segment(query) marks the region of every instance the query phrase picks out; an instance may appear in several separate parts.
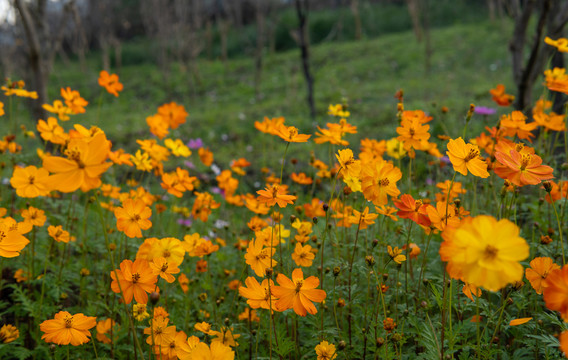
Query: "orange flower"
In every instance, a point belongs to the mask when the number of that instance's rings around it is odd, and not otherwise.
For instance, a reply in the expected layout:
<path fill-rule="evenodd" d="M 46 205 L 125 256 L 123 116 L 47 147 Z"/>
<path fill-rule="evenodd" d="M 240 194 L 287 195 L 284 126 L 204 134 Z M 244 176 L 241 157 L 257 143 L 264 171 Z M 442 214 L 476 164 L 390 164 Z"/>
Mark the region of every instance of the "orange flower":
<path fill-rule="evenodd" d="M 439 201 L 436 203 L 436 207 L 432 206 L 427 207 L 426 211 L 431 222 L 431 226 L 441 231 L 443 231 L 448 227 L 454 228 L 458 226 L 461 220 L 457 217 L 455 205 L 451 204 L 447 204 L 446 201 Z"/>
<path fill-rule="evenodd" d="M 220 207 L 221 204 L 217 202 L 213 199 L 212 195 L 206 192 L 201 193 L 196 191 L 194 194 L 196 197 L 191 213 L 195 219 L 199 219 L 204 222 L 208 221 L 208 216 L 212 213 L 212 209 L 216 209 Z"/>
<path fill-rule="evenodd" d="M 264 117 L 263 122 L 261 122 L 255 121 L 254 125 L 256 129 L 264 133 L 267 133 L 273 135 L 277 135 L 279 129 L 281 125 L 283 125 L 285 121 L 284 117 L 273 118 L 271 119 Z"/>
<path fill-rule="evenodd" d="M 108 332 L 112 329 L 110 328 L 115 326 L 115 321 L 109 318 L 107 318 L 107 319 L 99 321 L 96 326 L 97 335 L 96 336 L 97 340 L 102 342 L 103 343 L 107 344 L 111 344 L 112 340 L 107 336 L 107 332 Z M 114 336 L 116 339 L 116 331 L 114 328 L 112 332 Z"/>
<path fill-rule="evenodd" d="M 553 170 L 550 166 L 542 165 L 542 160 L 538 155 L 527 152 L 521 153 L 515 149 L 511 149 L 508 153 L 500 151 L 498 147 L 495 153 L 495 158 L 505 167 L 496 167 L 494 170 L 497 175 L 502 178 L 508 180 L 512 183 L 518 186 L 531 185 L 539 184 L 543 180 L 553 179 Z"/>
<path fill-rule="evenodd" d="M 148 300 L 147 293 L 150 293 L 154 291 L 156 286 L 157 278 L 150 269 L 148 261 L 143 259 L 137 259 L 133 262 L 127 259 L 121 262 L 120 268 L 110 272 L 111 277 L 112 279 L 111 288 L 113 292 L 118 293 L 122 291 L 123 299 L 126 304 L 130 304 L 133 297 L 139 304 L 146 304 Z"/>
<path fill-rule="evenodd" d="M 536 124 L 543 126 L 546 130 L 557 131 L 566 131 L 566 127 L 564 121 L 565 115 L 562 114 L 558 115 L 553 112 L 549 114 L 542 112 L 533 113 L 533 118 Z"/>
<path fill-rule="evenodd" d="M 58 118 L 62 121 L 66 121 L 70 119 L 69 114 L 72 114 L 72 110 L 64 105 L 62 101 L 60 100 L 55 100 L 53 104 L 54 105 L 45 104 L 41 107 L 47 111 L 51 113 L 57 114 Z"/>
<path fill-rule="evenodd" d="M 260 318 L 257 315 L 257 314 L 256 310 L 251 310 L 248 306 L 242 313 L 238 315 L 238 319 L 241 320 L 245 320 L 253 322 L 260 322 Z"/>
<path fill-rule="evenodd" d="M 25 221 L 35 226 L 39 227 L 43 226 L 46 220 L 45 212 L 44 211 L 31 206 L 27 209 L 22 210 L 22 214 L 21 214 Z"/>
<path fill-rule="evenodd" d="M 547 286 L 546 279 L 549 273 L 556 269 L 560 269 L 560 266 L 554 263 L 552 259 L 548 257 L 537 257 L 530 262 L 530 268 L 525 269 L 525 276 L 535 290 L 537 294 L 542 294 L 543 289 Z"/>
<path fill-rule="evenodd" d="M 551 310 L 560 312 L 564 321 L 568 321 L 568 265 L 564 265 L 561 269 L 552 270 L 548 275 L 545 281 L 545 285 L 543 288 L 543 297 L 546 307 Z"/>
<path fill-rule="evenodd" d="M 302 172 L 298 174 L 296 174 L 295 172 L 291 174 L 291 180 L 295 182 L 302 185 L 310 185 L 313 183 L 313 179 Z"/>
<path fill-rule="evenodd" d="M 61 95 L 64 99 L 67 106 L 71 111 L 72 114 L 86 113 L 85 106 L 89 105 L 86 100 L 81 97 L 79 92 L 75 90 L 71 90 L 71 87 L 61 88 Z"/>
<path fill-rule="evenodd" d="M 41 136 L 45 141 L 49 141 L 55 144 L 65 144 L 69 136 L 65 132 L 63 128 L 59 125 L 57 119 L 54 117 L 48 117 L 47 122 L 43 120 L 38 120 L 36 127 Z"/>
<path fill-rule="evenodd" d="M 315 258 L 315 255 L 313 251 L 313 248 L 309 245 L 302 246 L 302 244 L 298 242 L 295 246 L 294 252 L 292 254 L 292 258 L 297 266 L 306 267 L 311 267 L 312 263 Z"/>
<path fill-rule="evenodd" d="M 325 217 L 326 214 L 323 208 L 323 202 L 317 198 L 313 197 L 315 198 L 312 198 L 311 202 L 303 205 L 304 211 L 305 216 L 309 218 L 318 217 Z"/>
<path fill-rule="evenodd" d="M 398 135 L 397 140 L 403 142 L 404 150 L 409 151 L 413 148 L 419 150 L 423 149 L 426 145 L 427 141 L 430 137 L 428 131 L 430 127 L 429 125 L 422 125 L 421 119 L 416 117 L 403 117 L 401 122 L 401 126 L 396 129 Z"/>
<path fill-rule="evenodd" d="M 469 144 L 465 144 L 464 140 L 460 137 L 455 140 L 450 139 L 447 145 L 448 150 L 446 153 L 449 157 L 455 171 L 460 173 L 465 176 L 468 174 L 468 170 L 475 176 L 486 178 L 490 175 L 487 171 L 487 165 L 479 155 L 480 153 L 478 147 L 475 145 Z"/>
<path fill-rule="evenodd" d="M 207 148 L 199 148 L 198 150 L 198 154 L 201 161 L 205 166 L 211 166 L 214 160 L 214 156 L 212 152 Z"/>
<path fill-rule="evenodd" d="M 195 330 L 199 331 L 205 334 L 209 335 L 211 331 L 211 324 L 210 324 L 206 322 L 202 322 L 200 323 L 196 323 L 194 326 Z"/>
<path fill-rule="evenodd" d="M 474 285 L 469 283 L 465 283 L 462 289 L 462 292 L 472 301 L 474 301 L 473 296 L 478 297 L 482 296 L 482 290 L 478 288 L 478 287 Z"/>
<path fill-rule="evenodd" d="M 431 222 L 428 216 L 427 209 L 430 205 L 425 204 L 420 200 L 415 200 L 410 194 L 405 194 L 401 196 L 400 200 L 395 200 L 394 205 L 400 210 L 396 213 L 400 218 L 404 218 L 409 219 L 420 225 L 427 227 L 430 226 Z"/>
<path fill-rule="evenodd" d="M 531 137 L 535 137 L 534 136 L 531 131 L 535 130 L 538 126 L 537 122 L 526 123 L 527 117 L 520 111 L 514 111 L 509 115 L 502 115 L 500 121 L 500 129 L 504 136 L 508 136 L 512 137 L 517 135 L 519 139 L 525 139 L 531 142 Z"/>
<path fill-rule="evenodd" d="M 186 275 L 182 273 L 178 277 L 178 281 L 183 292 L 186 293 L 189 291 L 189 280 Z"/>
<path fill-rule="evenodd" d="M 112 94 L 116 97 L 119 97 L 118 92 L 123 90 L 123 84 L 119 82 L 119 77 L 115 74 L 109 74 L 106 70 L 102 70 L 99 77 L 98 82 L 100 86 L 105 87 L 108 93 Z"/>
<path fill-rule="evenodd" d="M 73 315 L 65 311 L 59 311 L 52 320 L 46 320 L 40 324 L 40 330 L 44 333 L 41 338 L 47 342 L 51 342 L 60 345 L 66 345 L 70 344 L 76 346 L 89 342 L 91 334 L 89 330 L 90 329 L 96 326 L 96 317 L 89 317 L 85 316 L 81 313 Z"/>
<path fill-rule="evenodd" d="M 171 274 L 176 274 L 180 272 L 180 269 L 174 264 L 168 263 L 164 257 L 159 257 L 153 259 L 149 264 L 150 267 L 154 275 L 159 276 L 169 283 L 175 282 L 175 277 Z"/>
<path fill-rule="evenodd" d="M 353 210 L 353 215 L 349 216 L 349 221 L 353 224 L 357 224 L 361 230 L 365 229 L 370 225 L 375 224 L 374 220 L 378 217 L 378 214 L 369 213 L 369 207 L 365 207 L 365 208 L 362 213 L 356 210 Z"/>
<path fill-rule="evenodd" d="M 563 93 L 568 94 L 568 75 L 565 68 L 556 68 L 556 67 L 552 70 L 549 69 L 544 72 L 546 84 L 549 90 Z"/>
<path fill-rule="evenodd" d="M 1 101 L 0 104 L 0 116 L 3 116 L 5 113 L 4 109 L 4 105 Z"/>
<path fill-rule="evenodd" d="M 16 190 L 16 194 L 20 197 L 27 198 L 33 198 L 49 194 L 50 190 L 50 185 L 49 172 L 43 168 L 38 168 L 32 165 L 24 168 L 20 167 L 15 167 L 10 183 Z"/>
<path fill-rule="evenodd" d="M 568 181 L 565 180 L 558 183 L 558 184 L 553 181 L 549 181 L 551 185 L 551 189 L 550 193 L 546 193 L 545 200 L 549 203 L 555 202 L 563 198 L 568 198 Z"/>
<path fill-rule="evenodd" d="M 179 359 L 186 360 L 190 359 L 195 360 L 217 360 L 215 359 L 224 360 L 234 360 L 235 354 L 228 345 L 227 346 L 220 342 L 212 342 L 210 347 L 206 344 L 201 342 L 197 342 L 192 349 L 190 355 L 187 357 L 183 357 L 186 355 L 181 355 Z"/>
<path fill-rule="evenodd" d="M 559 38 L 556 40 L 554 40 L 547 36 L 544 40 L 546 44 L 556 47 L 559 52 L 568 52 L 568 39 L 564 38 Z"/>
<path fill-rule="evenodd" d="M 151 209 L 140 199 L 134 200 L 129 198 L 122 203 L 122 207 L 117 207 L 114 211 L 117 221 L 116 225 L 118 230 L 123 232 L 130 238 L 142 238 L 142 230 L 148 230 L 152 225 L 151 220 L 148 220 L 152 213 Z"/>
<path fill-rule="evenodd" d="M 298 130 L 296 127 L 292 126 L 286 126 L 282 124 L 278 129 L 277 135 L 283 139 L 288 142 L 307 142 L 311 135 L 303 134 L 299 134 Z"/>
<path fill-rule="evenodd" d="M 275 286 L 273 281 L 265 278 L 260 285 L 254 277 L 248 277 L 245 281 L 246 287 L 240 286 L 239 289 L 239 294 L 243 297 L 247 299 L 247 304 L 253 309 L 261 308 L 266 309 L 270 309 L 271 305 L 273 310 L 277 309 L 275 303 L 277 299 L 274 295 L 273 290 Z"/>
<path fill-rule="evenodd" d="M 152 319 L 150 327 L 144 329 L 144 334 L 149 335 L 146 341 L 148 345 L 154 345 L 164 347 L 168 347 L 169 343 L 175 338 L 176 332 L 176 326 L 167 326 L 169 319 L 162 316 L 157 317 Z"/>
<path fill-rule="evenodd" d="M 70 235 L 69 232 L 63 230 L 61 225 L 56 226 L 50 225 L 48 228 L 48 232 L 49 234 L 55 241 L 60 242 L 68 243 L 70 239 Z"/>
<path fill-rule="evenodd" d="M 259 196 L 257 198 L 258 201 L 272 207 L 276 204 L 281 208 L 285 207 L 289 204 L 293 204 L 296 199 L 296 196 L 288 195 L 286 193 L 286 188 L 275 184 L 268 184 L 264 190 L 260 190 L 256 192 Z"/>
<path fill-rule="evenodd" d="M 350 149 L 345 149 L 343 150 L 339 150 L 336 156 L 340 166 L 340 170 L 344 170 L 342 174 L 345 176 L 359 177 L 361 170 L 361 161 L 354 159 L 353 151 Z"/>
<path fill-rule="evenodd" d="M 188 171 L 184 169 L 177 167 L 175 172 L 167 173 L 162 174 L 162 183 L 160 184 L 163 189 L 167 190 L 167 192 L 179 198 L 181 198 L 185 191 L 192 191 L 194 188 L 194 182 L 198 179 L 195 177 L 190 177 Z"/>
<path fill-rule="evenodd" d="M 394 221 L 398 221 L 398 219 L 396 216 L 392 215 L 397 211 L 396 208 L 388 206 L 375 206 L 375 211 L 376 209 L 377 213 L 388 217 L 392 220 Z"/>
<path fill-rule="evenodd" d="M 27 238 L 22 235 L 26 232 L 21 232 L 18 228 L 16 221 L 10 218 L 0 219 L 0 257 L 10 258 L 19 256 L 21 250 L 30 242 Z M 32 227 L 30 224 L 30 229 Z"/>
<path fill-rule="evenodd" d="M 494 101 L 500 106 L 510 106 L 514 100 L 516 98 L 512 95 L 506 94 L 505 91 L 505 86 L 502 84 L 498 84 L 495 89 L 492 89 L 489 91 L 492 96 L 493 101 Z"/>
<path fill-rule="evenodd" d="M 0 329 L 0 342 L 3 343 L 9 343 L 14 341 L 19 338 L 19 331 L 15 326 L 8 324 L 4 324 Z"/>
<path fill-rule="evenodd" d="M 410 243 L 408 247 L 411 250 L 409 250 L 408 254 L 411 259 L 416 259 L 421 252 L 421 251 L 420 247 L 416 244 L 414 243 Z M 407 248 L 407 246 L 405 244 L 402 248 L 402 250 L 406 250 Z"/>
<path fill-rule="evenodd" d="M 61 157 L 51 156 L 45 156 L 43 159 L 43 167 L 54 175 L 50 176 L 50 183 L 55 190 L 66 192 L 72 192 L 80 188 L 85 192 L 100 186 L 101 182 L 99 177 L 113 164 L 110 162 L 106 162 L 111 145 L 104 133 L 100 132 L 94 136 L 88 141 L 84 139 L 73 139 L 70 141 L 66 151 L 67 159 Z"/>
<path fill-rule="evenodd" d="M 208 264 L 206 260 L 201 259 L 197 261 L 196 266 L 196 272 L 198 273 L 202 273 L 207 272 L 207 268 Z"/>
<path fill-rule="evenodd" d="M 364 166 L 363 167 L 361 173 L 361 186 L 365 199 L 372 201 L 374 205 L 379 206 L 386 205 L 388 202 L 387 195 L 395 197 L 401 194 L 396 185 L 396 182 L 401 179 L 402 175 L 401 171 L 391 163 L 380 158 L 375 161 Z"/>
<path fill-rule="evenodd" d="M 291 280 L 282 273 L 278 274 L 277 279 L 279 286 L 275 286 L 272 290 L 274 295 L 280 299 L 276 301 L 276 308 L 280 311 L 293 308 L 296 314 L 304 317 L 308 313 L 313 315 L 317 313 L 317 309 L 312 302 L 320 303 L 326 299 L 326 291 L 315 288 L 319 286 L 319 279 L 314 276 L 311 276 L 305 279 L 302 271 L 299 267 L 292 271 L 292 278 Z"/>
<path fill-rule="evenodd" d="M 261 277 L 265 276 L 265 272 L 267 268 L 274 267 L 277 263 L 275 259 L 271 259 L 276 249 L 273 247 L 268 248 L 264 248 L 264 242 L 259 239 L 249 242 L 249 243 L 245 257 L 246 263 L 251 266 L 251 268 L 257 276 Z"/>
<path fill-rule="evenodd" d="M 158 114 L 162 116 L 162 117 L 171 129 L 176 129 L 182 124 L 186 122 L 186 119 L 189 115 L 186 111 L 183 105 L 179 105 L 174 102 L 162 105 L 158 109 Z"/>
<path fill-rule="evenodd" d="M 211 340 L 211 344 L 219 343 L 228 346 L 235 347 L 240 345 L 235 341 L 242 335 L 232 333 L 233 328 L 221 327 L 220 331 L 210 331 L 209 334 L 211 336 L 217 336 Z"/>
<path fill-rule="evenodd" d="M 132 155 L 125 152 L 124 149 L 117 149 L 119 150 L 109 152 L 109 158 L 114 164 L 121 165 L 126 164 L 124 165 L 132 166 L 134 165 L 130 159 L 131 159 Z"/>

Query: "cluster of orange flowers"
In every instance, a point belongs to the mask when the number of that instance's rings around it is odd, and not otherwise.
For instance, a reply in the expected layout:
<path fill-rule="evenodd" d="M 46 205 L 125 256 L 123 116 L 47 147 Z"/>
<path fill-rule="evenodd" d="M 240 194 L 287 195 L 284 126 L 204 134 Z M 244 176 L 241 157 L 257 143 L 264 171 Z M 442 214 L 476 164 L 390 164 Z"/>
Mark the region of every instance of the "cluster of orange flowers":
<path fill-rule="evenodd" d="M 115 216 L 117 226 L 108 231 L 119 231 L 129 238 L 144 238 L 133 260 L 125 259 L 109 273 L 111 289 L 124 305 L 133 303 L 128 315 L 139 322 L 149 319 L 146 342 L 160 359 L 233 358 L 238 337 L 229 326 L 214 331 L 208 323 L 197 323 L 194 329 L 213 338 L 208 344 L 175 328 L 165 308 L 157 307 L 148 315 L 146 304 L 169 284 L 177 280 L 184 294 L 189 291 L 190 281 L 180 268 L 186 256 L 197 258 L 195 273 L 208 272 L 208 258 L 226 244 L 222 238 L 210 239 L 195 232 L 183 235 L 183 240 L 173 237 L 146 237 L 156 222 L 152 217 L 165 211 L 167 196 L 179 198 L 192 193 L 192 206 L 172 206 L 170 211 L 207 223 L 214 210 L 221 208 L 220 196 L 229 205 L 246 208 L 254 214 L 247 223 L 253 238 L 234 242 L 254 274 L 243 281 L 233 280 L 228 287 L 247 299 L 248 308 L 238 318 L 259 322 L 256 309 L 281 312 L 291 309 L 300 316 L 317 314 L 316 304 L 325 302 L 327 291 L 318 288 L 322 279 L 308 274 L 320 249 L 311 246 L 313 226 L 320 218 L 333 219 L 335 227 L 356 227 L 358 232 L 373 226 L 381 214 L 384 221 L 406 219 L 427 234 L 440 234 L 443 240 L 438 253 L 450 277 L 463 282 L 463 293 L 471 299 L 480 296 L 482 289 L 497 291 L 526 277 L 537 294 L 542 294 L 546 306 L 568 320 L 568 264 L 561 268 L 549 257 L 535 257 L 526 269 L 520 264 L 529 257 L 529 247 L 515 222 L 486 215 L 472 216 L 459 199 L 466 191 L 456 174 L 484 179 L 496 176 L 504 180 L 503 192 L 542 183 L 547 193 L 545 200 L 551 203 L 568 198 L 568 181 L 553 182 L 553 168 L 544 164 L 532 142 L 535 130 L 566 132 L 565 116 L 551 112 L 551 102 L 538 100 L 529 117 L 521 111 L 513 111 L 500 117 L 498 126 L 466 142 L 466 137 L 445 138 L 447 161 L 431 138 L 429 123 L 433 118 L 421 110 L 404 110 L 402 92 L 399 97 L 397 136 L 387 140 L 362 139 L 358 157 L 345 137 L 357 133 L 357 127 L 347 122 L 350 114 L 345 104 L 330 105 L 328 113 L 339 120 L 317 128 L 313 143 L 340 145 L 332 165 L 311 156 L 312 177 L 303 172 L 290 174 L 290 180 L 306 188 L 318 185 L 326 178 L 343 182 L 343 195 L 359 192 L 366 202 L 357 210 L 332 193 L 328 204 L 314 197 L 302 205 L 281 176 L 277 177 L 268 169 L 263 169 L 265 187 L 253 193 L 239 194 L 240 181 L 252 163 L 243 158 L 233 160 L 228 169 L 222 170 L 215 166 L 213 153 L 201 144 L 197 152 L 203 166 L 213 167 L 216 176 L 209 179 L 190 175 L 190 171 L 167 163 L 172 158 L 189 159 L 193 151 L 179 139 L 168 137 L 170 132 L 186 122 L 188 115 L 184 107 L 173 102 L 159 107 L 156 113 L 145 120 L 155 138 L 137 140 L 138 150 L 132 155 L 121 149 L 112 151 L 112 145 L 101 128 L 76 125 L 67 132 L 59 123 L 84 112 L 88 104 L 76 90 L 61 89 L 62 99 L 43 106 L 55 116 L 38 122 L 37 129 L 42 139 L 53 144 L 53 153 L 38 152 L 43 166 L 15 166 L 10 183 L 19 197 L 31 198 L 98 189 L 97 202 Z M 112 343 L 119 324 L 110 318 L 97 322 L 95 317 L 61 311 L 39 325 L 44 341 L 59 344 L 82 345 L 90 340 L 90 329 L 96 326 L 98 341 Z M 436 184 L 437 193 L 415 197 L 398 189 L 403 173 L 393 160 L 414 159 L 421 153 L 434 158 L 432 164 L 452 164 L 453 178 Z M 17 257 L 30 241 L 26 235 L 47 222 L 44 211 L 30 206 L 21 212 L 21 222 L 0 212 L 0 257 Z M 112 165 L 124 165 L 143 172 L 151 172 L 160 182 L 162 196 L 154 195 L 135 182 L 129 182 L 130 190 L 102 182 L 102 177 Z M 308 142 L 312 135 L 303 133 L 280 117 L 254 123 L 255 129 L 282 139 L 287 144 Z M 403 247 L 388 245 L 384 251 L 394 264 L 409 263 L 422 252 L 419 246 L 409 241 Z M 568 78 L 563 68 L 545 71 L 547 88 L 568 94 Z M 102 71 L 98 83 L 115 96 L 124 89 L 117 76 Z M 73 231 L 54 224 L 47 227 L 47 235 L 57 242 L 74 241 Z M 514 99 L 501 84 L 489 92 L 499 106 L 510 106 Z M 337 358 L 335 346 L 323 340 L 314 348 L 319 359 Z M 11 83 L 1 89 L 8 95 L 34 97 L 21 83 Z M 297 267 L 289 272 L 285 266 L 281 248 L 288 242 L 293 245 L 292 259 Z M 282 224 L 282 211 L 292 204 L 297 214 L 291 221 L 294 234 Z M 0 340 L 8 342 L 18 337 L 18 330 L 11 325 L 0 328 Z M 382 323 L 386 332 L 394 331 L 398 324 L 391 318 L 385 318 Z M 204 190 L 202 181 L 217 185 L 219 196 Z M 548 39 L 548 43 L 562 51 L 567 43 Z M 35 276 L 22 270 L 17 276 L 22 282 Z M 561 335 L 565 350 L 568 345 L 567 333 Z M 529 320 L 517 319 L 510 325 L 517 325 Z M 465 120 L 470 119 L 474 109 L 472 104 Z M 0 116 L 5 112 L 0 102 Z"/>

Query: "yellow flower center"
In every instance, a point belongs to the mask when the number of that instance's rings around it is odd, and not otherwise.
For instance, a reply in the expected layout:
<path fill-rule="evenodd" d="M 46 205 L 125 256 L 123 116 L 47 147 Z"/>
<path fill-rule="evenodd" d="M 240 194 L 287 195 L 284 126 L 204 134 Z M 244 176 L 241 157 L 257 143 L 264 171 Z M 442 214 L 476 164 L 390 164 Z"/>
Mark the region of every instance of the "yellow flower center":
<path fill-rule="evenodd" d="M 523 155 L 522 156 L 520 170 L 523 171 L 524 171 L 530 162 L 531 160 L 531 156 L 527 154 L 525 154 Z"/>
<path fill-rule="evenodd" d="M 164 258 L 167 258 L 171 256 L 171 252 L 168 250 L 164 250 L 163 255 Z"/>
<path fill-rule="evenodd" d="M 296 282 L 296 287 L 295 292 L 298 293 L 300 292 L 303 285 L 303 280 L 298 280 L 297 284 Z"/>
<path fill-rule="evenodd" d="M 35 181 L 35 177 L 33 176 L 29 176 L 28 181 L 29 184 L 32 185 L 33 185 Z"/>
<path fill-rule="evenodd" d="M 479 152 L 477 149 L 471 148 L 468 153 L 464 159 L 465 162 L 467 162 L 473 159 L 478 157 L 480 153 Z"/>
<path fill-rule="evenodd" d="M 410 133 L 411 137 L 415 135 L 415 131 L 414 128 L 412 128 L 409 130 L 409 135 Z"/>
<path fill-rule="evenodd" d="M 166 261 L 162 266 L 160 270 L 162 272 L 166 272 L 169 266 L 169 265 Z"/>
<path fill-rule="evenodd" d="M 72 328 L 73 316 L 67 316 L 64 319 L 66 329 L 67 328 Z"/>
<path fill-rule="evenodd" d="M 381 186 L 388 186 L 390 182 L 388 178 L 383 178 L 378 181 L 378 185 Z"/>
<path fill-rule="evenodd" d="M 132 281 L 133 283 L 137 283 L 140 279 L 141 275 L 139 273 L 136 273 L 132 274 Z"/>
<path fill-rule="evenodd" d="M 491 245 L 487 245 L 487 246 L 485 249 L 484 255 L 488 260 L 492 260 L 496 258 L 498 254 L 498 249 L 495 247 Z"/>

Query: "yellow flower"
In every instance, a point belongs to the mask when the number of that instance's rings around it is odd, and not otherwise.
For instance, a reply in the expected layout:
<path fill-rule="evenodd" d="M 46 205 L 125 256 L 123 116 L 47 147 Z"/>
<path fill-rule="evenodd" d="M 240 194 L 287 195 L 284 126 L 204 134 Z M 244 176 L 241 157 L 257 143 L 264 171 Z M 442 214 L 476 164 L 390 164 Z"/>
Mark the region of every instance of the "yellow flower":
<path fill-rule="evenodd" d="M 335 345 L 331 344 L 326 341 L 321 341 L 315 348 L 315 349 L 317 356 L 317 360 L 332 360 L 336 358 L 337 357 Z"/>
<path fill-rule="evenodd" d="M 53 104 L 54 105 L 44 104 L 42 107 L 47 111 L 52 113 L 57 114 L 57 115 L 61 121 L 66 121 L 70 119 L 69 114 L 72 114 L 72 110 L 64 105 L 62 101 L 60 100 L 55 100 Z"/>
<path fill-rule="evenodd" d="M 457 278 L 479 287 L 483 287 L 491 291 L 498 291 L 508 284 L 521 280 L 523 276 L 523 268 L 519 262 L 529 257 L 529 247 L 525 240 L 519 236 L 520 229 L 513 223 L 506 219 L 498 220 L 490 216 L 482 215 L 474 218 L 464 219 L 457 229 L 447 228 L 442 235 L 445 241 L 441 244 L 440 251 L 441 259 L 448 262 L 447 270 L 452 278 Z"/>
<path fill-rule="evenodd" d="M 164 143 L 166 147 L 170 149 L 173 155 L 179 157 L 188 157 L 192 154 L 191 153 L 190 149 L 179 139 L 174 140 L 170 139 L 166 139 Z"/>
<path fill-rule="evenodd" d="M 47 342 L 51 342 L 60 345 L 66 345 L 70 344 L 74 346 L 80 345 L 89 342 L 91 334 L 89 330 L 90 329 L 96 326 L 96 317 L 89 317 L 85 316 L 81 313 L 73 315 L 65 311 L 61 311 L 55 315 L 54 319 L 44 321 L 40 325 L 40 330 L 44 333 L 41 338 Z"/>
<path fill-rule="evenodd" d="M 396 262 L 397 264 L 401 264 L 402 262 L 406 261 L 406 256 L 402 254 L 402 250 L 397 247 L 393 248 L 389 245 L 388 244 L 387 249 L 388 253 L 392 260 Z"/>
<path fill-rule="evenodd" d="M 142 153 L 139 149 L 136 153 L 135 155 L 130 155 L 130 159 L 134 164 L 138 170 L 145 171 L 151 171 L 152 169 L 152 165 L 147 152 Z"/>

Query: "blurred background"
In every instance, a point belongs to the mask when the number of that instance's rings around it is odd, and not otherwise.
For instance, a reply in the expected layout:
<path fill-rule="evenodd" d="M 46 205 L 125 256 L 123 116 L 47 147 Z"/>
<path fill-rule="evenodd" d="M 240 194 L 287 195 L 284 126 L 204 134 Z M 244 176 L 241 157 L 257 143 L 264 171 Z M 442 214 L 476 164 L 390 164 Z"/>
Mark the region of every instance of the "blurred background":
<path fill-rule="evenodd" d="M 330 103 L 347 103 L 362 134 L 394 132 L 396 105 L 395 92 L 404 88 L 406 109 L 423 109 L 442 121 L 435 123 L 439 131 L 458 134 L 470 103 L 494 107 L 488 91 L 500 82 L 516 97 L 515 108 L 524 109 L 541 94 L 542 73 L 546 65 L 563 67 L 564 59 L 542 40 L 547 36 L 555 39 L 563 36 L 568 16 L 568 1 L 556 0 L 120 0 L 0 0 L 0 73 L 6 78 L 26 80 L 28 89 L 37 91 L 41 99 L 26 106 L 32 119 L 46 118 L 42 105 L 59 97 L 60 88 L 69 86 L 101 109 L 84 114 L 82 122 L 100 126 L 121 142 L 146 130 L 145 121 L 163 103 L 174 101 L 184 105 L 190 114 L 190 124 L 185 135 L 212 140 L 247 144 L 251 141 L 252 123 L 265 117 L 285 116 L 288 123 L 310 133 L 327 122 L 327 109 Z M 97 103 L 101 90 L 96 82 L 101 69 L 118 74 L 125 88 L 119 99 L 108 99 Z"/>

